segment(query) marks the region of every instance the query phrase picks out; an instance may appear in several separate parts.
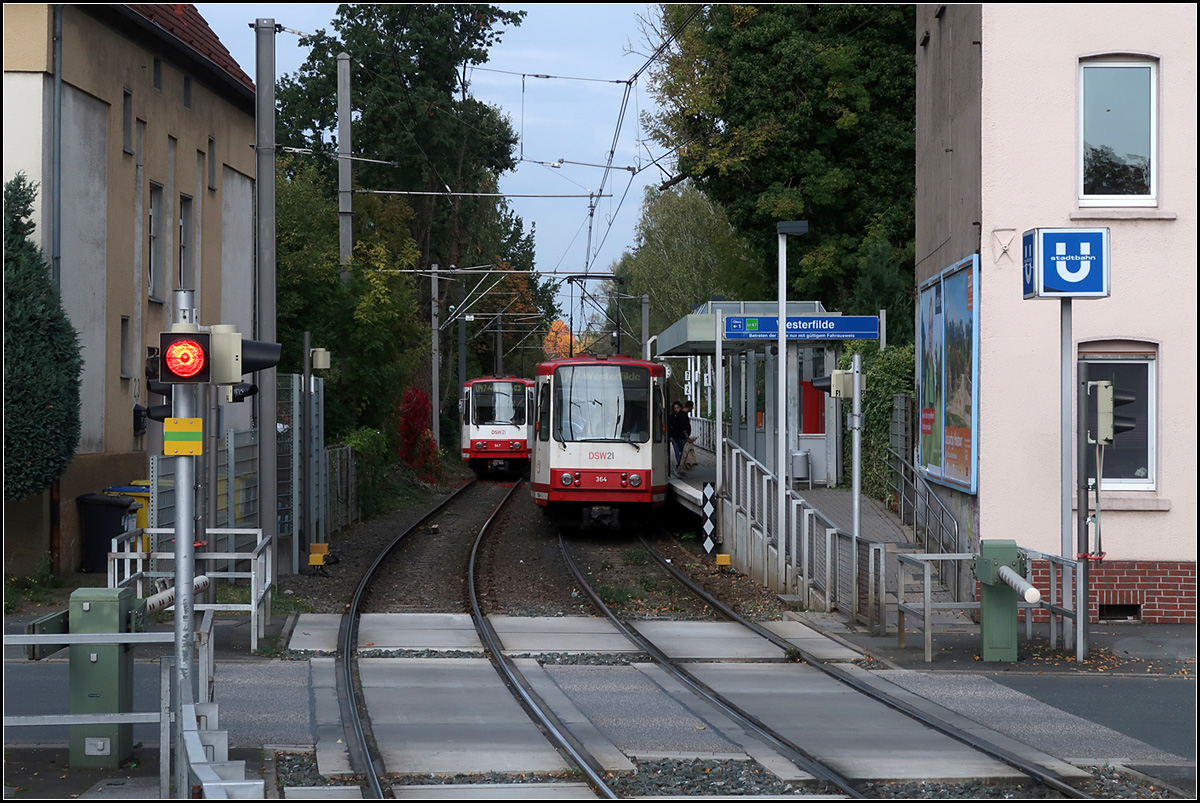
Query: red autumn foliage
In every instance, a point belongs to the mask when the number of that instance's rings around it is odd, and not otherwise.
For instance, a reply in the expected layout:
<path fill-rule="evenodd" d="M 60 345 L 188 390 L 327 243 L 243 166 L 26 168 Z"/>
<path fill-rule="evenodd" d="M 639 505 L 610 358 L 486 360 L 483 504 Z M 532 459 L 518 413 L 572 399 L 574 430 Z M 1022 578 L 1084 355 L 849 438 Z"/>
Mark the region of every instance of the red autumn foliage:
<path fill-rule="evenodd" d="M 399 427 L 401 436 L 400 449 L 400 456 L 404 463 L 424 481 L 429 482 L 435 481 L 439 465 L 436 442 L 429 426 L 431 418 L 431 406 L 427 394 L 415 387 L 411 387 L 404 395 L 401 403 Z"/>

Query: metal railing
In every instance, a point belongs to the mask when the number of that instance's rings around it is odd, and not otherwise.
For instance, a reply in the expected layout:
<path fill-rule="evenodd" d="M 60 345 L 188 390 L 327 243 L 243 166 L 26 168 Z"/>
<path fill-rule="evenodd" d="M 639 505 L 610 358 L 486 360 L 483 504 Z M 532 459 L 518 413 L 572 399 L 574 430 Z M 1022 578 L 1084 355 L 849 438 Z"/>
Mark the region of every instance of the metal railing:
<path fill-rule="evenodd" d="M 1083 661 L 1082 647 L 1086 643 L 1082 631 L 1086 619 L 1077 613 L 1084 608 L 1080 595 L 1078 579 L 1081 569 L 1081 561 L 1021 548 L 1026 558 L 1026 581 L 1033 582 L 1033 560 L 1047 560 L 1049 572 L 1048 592 L 1039 602 L 1031 603 L 1018 599 L 1017 608 L 1025 611 L 1024 619 L 1026 639 L 1032 637 L 1034 610 L 1048 611 L 1049 644 L 1053 648 L 1061 642 L 1065 650 L 1075 643 L 1077 660 Z M 898 554 L 897 595 L 898 623 L 898 647 L 905 647 L 906 613 L 920 617 L 923 634 L 925 663 L 932 663 L 933 615 L 939 610 L 979 610 L 981 606 L 977 601 L 936 601 L 933 576 L 935 564 L 956 564 L 955 573 L 968 569 L 976 556 L 972 553 L 945 553 L 936 555 Z M 921 578 L 921 598 L 919 604 L 908 601 L 907 592 L 910 569 Z M 1065 623 L 1068 619 L 1074 624 L 1070 627 Z"/>
<path fill-rule="evenodd" d="M 690 416 L 691 435 L 695 438 L 694 442 L 696 447 L 710 451 L 715 451 L 715 437 L 716 431 L 715 422 L 713 419 L 694 416 Z"/>
<path fill-rule="evenodd" d="M 218 730 L 218 708 L 212 697 L 214 665 L 212 633 L 213 615 L 209 610 L 196 631 L 199 685 L 203 701 L 193 702 L 191 688 L 183 689 L 183 748 L 178 775 L 186 779 L 190 787 L 199 787 L 201 797 L 220 799 L 265 799 L 265 781 L 245 780 L 245 763 L 228 761 L 228 735 Z M 88 714 L 4 716 L 4 727 L 115 725 L 159 724 L 160 753 L 160 799 L 171 799 L 171 723 L 173 719 L 171 696 L 174 656 L 162 656 L 160 663 L 159 710 L 152 711 Z M 136 633 L 4 635 L 4 646 L 51 646 L 174 643 L 175 632 L 134 632 Z M 183 797 L 194 796 L 190 793 L 175 795 Z"/>
<path fill-rule="evenodd" d="M 197 612 L 211 611 L 244 612 L 250 614 L 254 625 L 251 629 L 251 652 L 256 651 L 259 638 L 265 635 L 266 623 L 270 616 L 274 556 L 270 538 L 265 537 L 261 529 L 209 529 L 208 536 L 218 538 L 224 536 L 228 541 L 236 544 L 239 538 L 253 539 L 253 548 L 239 552 L 195 552 L 195 560 L 211 563 L 226 560 L 231 567 L 242 566 L 243 570 L 221 570 L 211 567 L 204 574 L 211 580 L 250 580 L 250 595 L 248 603 L 194 603 L 193 607 Z M 150 587 L 157 590 L 160 584 L 174 585 L 174 551 L 157 551 L 160 537 L 166 544 L 174 539 L 175 530 L 162 528 L 138 528 L 113 537 L 107 563 L 108 588 L 132 587 L 138 598 L 145 598 Z"/>
<path fill-rule="evenodd" d="M 721 532 L 726 534 L 725 546 L 735 566 L 777 592 L 800 594 L 807 605 L 815 596 L 823 599 L 826 613 L 837 609 L 881 633 L 886 627 L 886 605 L 885 544 L 841 530 L 795 491 L 787 490 L 784 527 L 778 525 L 776 477 L 753 457 L 726 438 Z"/>
<path fill-rule="evenodd" d="M 939 602 L 934 600 L 933 576 L 935 564 L 954 564 L 956 573 L 959 562 L 975 559 L 972 553 L 944 553 L 940 554 L 898 554 L 897 598 L 898 620 L 898 647 L 905 647 L 906 613 L 921 617 L 926 663 L 932 662 L 932 616 L 938 610 L 979 610 L 980 602 L 963 602 L 956 599 L 949 602 Z M 909 603 L 906 595 L 908 580 L 907 572 L 911 569 L 916 570 L 922 579 L 920 606 Z"/>
<path fill-rule="evenodd" d="M 327 468 L 326 472 L 328 492 L 326 496 L 327 511 L 323 519 L 327 523 L 328 531 L 326 535 L 350 526 L 361 519 L 361 511 L 358 505 L 356 490 L 356 474 L 353 448 L 347 445 L 326 448 L 324 452 Z"/>
<path fill-rule="evenodd" d="M 888 454 L 893 467 L 891 488 L 895 496 L 897 512 L 903 524 L 910 527 L 925 553 L 935 555 L 957 554 L 961 549 L 958 522 L 919 472 L 897 452 L 889 447 Z M 965 589 L 959 563 L 952 561 L 944 561 L 938 574 L 940 580 L 950 591 L 955 601 L 962 601 Z"/>

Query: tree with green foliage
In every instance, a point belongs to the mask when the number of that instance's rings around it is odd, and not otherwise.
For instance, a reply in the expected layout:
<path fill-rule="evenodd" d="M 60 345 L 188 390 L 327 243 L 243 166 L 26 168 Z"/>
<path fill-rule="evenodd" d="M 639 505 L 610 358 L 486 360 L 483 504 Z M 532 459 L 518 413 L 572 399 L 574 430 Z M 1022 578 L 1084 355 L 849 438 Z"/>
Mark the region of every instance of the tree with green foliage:
<path fill-rule="evenodd" d="M 621 308 L 624 321 L 640 321 L 640 296 L 650 295 L 651 331 L 661 331 L 689 312 L 692 307 L 716 295 L 732 299 L 747 299 L 763 291 L 763 284 L 754 252 L 733 228 L 721 207 L 687 182 L 662 190 L 647 187 L 635 232 L 636 250 L 625 254 L 613 267 L 613 274 L 622 280 L 621 293 L 635 298 L 625 299 Z"/>
<path fill-rule="evenodd" d="M 777 221 L 808 220 L 809 233 L 789 239 L 788 279 L 792 295 L 820 300 L 830 309 L 862 308 L 874 302 L 874 289 L 858 281 L 865 259 L 873 269 L 884 267 L 873 247 L 881 238 L 889 245 L 891 266 L 906 287 L 912 287 L 915 177 L 915 8 L 910 5 L 800 5 L 663 5 L 647 29 L 651 40 L 672 42 L 665 56 L 651 72 L 651 89 L 662 110 L 645 120 L 654 139 L 677 153 L 678 172 L 724 209 L 735 227 L 759 251 L 760 269 L 769 286 L 774 285 L 777 260 Z M 912 303 L 906 299 L 899 309 L 889 306 L 889 319 L 911 341 Z"/>
<path fill-rule="evenodd" d="M 18 501 L 45 490 L 62 475 L 74 456 L 80 437 L 80 379 L 82 359 L 78 335 L 67 317 L 40 248 L 30 238 L 36 228 L 31 220 L 38 187 L 20 173 L 4 186 L 4 489 L 6 501 Z"/>
<path fill-rule="evenodd" d="M 520 24 L 525 12 L 507 12 L 488 5 L 340 5 L 330 33 L 322 29 L 301 41 L 313 48 L 301 70 L 280 80 L 277 92 L 280 143 L 332 158 L 337 152 L 336 121 L 337 55 L 343 51 L 352 57 L 351 94 L 355 164 L 354 236 L 363 279 L 374 269 L 414 269 L 486 266 L 514 272 L 476 309 L 491 314 L 514 302 L 507 312 L 539 310 L 547 323 L 555 316 L 553 288 L 533 278 L 533 242 L 519 218 L 493 197 L 464 197 L 468 193 L 496 194 L 500 174 L 515 167 L 516 135 L 507 117 L 497 108 L 478 101 L 469 94 L 469 71 L 488 60 L 488 49 L 500 41 L 505 26 Z M 397 375 L 382 372 L 375 378 L 387 385 L 414 380 L 430 359 L 427 334 L 422 338 L 396 338 L 389 366 L 406 359 L 408 370 Z M 454 394 L 457 327 L 448 327 L 441 332 L 442 386 L 433 392 L 439 410 Z M 487 289 L 494 280 L 478 275 L 438 282 L 438 303 L 445 321 L 448 306 L 456 305 L 461 281 L 469 294 Z M 312 160 L 307 182 L 323 189 L 325 206 L 336 203 L 336 159 Z M 430 309 L 429 279 L 419 278 L 405 284 L 411 320 L 428 321 Z M 470 372 L 492 370 L 493 342 L 473 330 L 468 348 Z M 321 305 L 329 285 L 329 256 L 321 257 L 325 269 L 297 279 L 310 282 L 306 293 Z M 344 306 L 336 317 L 342 334 L 359 325 Z M 377 396 L 357 396 L 349 410 L 365 413 Z M 336 204 L 322 221 L 336 227 Z M 325 234 L 321 240 L 336 244 L 336 235 Z M 375 383 L 363 383 L 352 390 L 373 388 Z"/>
<path fill-rule="evenodd" d="M 280 144 L 305 148 L 331 156 L 336 154 L 337 58 L 343 51 L 352 57 L 350 101 L 354 114 L 353 153 L 374 160 L 355 163 L 356 184 L 367 189 L 434 193 L 493 191 L 498 175 L 513 168 L 516 135 L 503 112 L 468 95 L 470 68 L 487 62 L 488 48 L 499 42 L 505 25 L 519 25 L 525 12 L 505 12 L 494 6 L 469 4 L 346 4 L 339 6 L 331 34 L 322 29 L 300 41 L 313 48 L 298 74 L 281 78 L 277 91 Z M 420 251 L 420 264 L 459 264 L 475 240 L 476 220 L 495 219 L 495 203 L 489 199 L 427 195 L 413 202 L 412 235 Z M 331 158 L 325 168 L 332 177 L 337 167 Z"/>
<path fill-rule="evenodd" d="M 894 475 L 889 456 L 894 399 L 897 394 L 913 395 L 915 383 L 915 348 L 912 343 L 888 346 L 881 351 L 874 341 L 851 341 L 846 343 L 839 360 L 839 368 L 850 370 L 854 353 L 862 354 L 863 389 L 862 394 L 863 432 L 862 437 L 862 493 L 882 501 L 892 502 Z M 843 464 L 848 472 L 852 462 L 852 440 L 847 428 L 843 428 Z M 843 413 L 850 413 L 850 404 L 843 403 Z M 911 456 L 902 454 L 907 460 Z"/>
<path fill-rule="evenodd" d="M 383 431 L 394 431 L 394 417 L 405 387 L 410 383 L 428 344 L 429 333 L 418 321 L 414 276 L 393 271 L 413 269 L 418 253 L 405 225 L 411 210 L 399 198 L 378 199 L 369 217 L 376 222 L 371 235 L 357 241 L 345 281 L 337 252 L 337 205 L 312 164 L 288 162 L 277 173 L 276 249 L 277 253 L 277 330 L 283 349 L 280 371 L 299 373 L 303 365 L 303 333 L 311 331 L 314 344 L 330 349 L 334 362 L 326 377 L 325 424 L 331 437 L 340 438 L 360 425 Z"/>

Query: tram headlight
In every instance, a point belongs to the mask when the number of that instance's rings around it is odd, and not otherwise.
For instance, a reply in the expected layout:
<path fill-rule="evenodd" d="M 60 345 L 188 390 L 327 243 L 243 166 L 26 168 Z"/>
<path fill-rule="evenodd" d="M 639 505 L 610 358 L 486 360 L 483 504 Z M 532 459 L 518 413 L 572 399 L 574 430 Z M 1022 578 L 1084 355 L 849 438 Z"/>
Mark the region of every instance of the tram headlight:
<path fill-rule="evenodd" d="M 478 441 L 475 445 L 477 450 L 486 450 L 486 443 L 482 441 Z"/>
<path fill-rule="evenodd" d="M 561 481 L 564 486 L 570 486 L 573 480 L 569 473 L 564 473 L 561 477 Z"/>
<path fill-rule="evenodd" d="M 640 475 L 636 474 L 632 474 L 629 479 L 630 484 L 635 488 L 640 486 L 642 482 Z"/>

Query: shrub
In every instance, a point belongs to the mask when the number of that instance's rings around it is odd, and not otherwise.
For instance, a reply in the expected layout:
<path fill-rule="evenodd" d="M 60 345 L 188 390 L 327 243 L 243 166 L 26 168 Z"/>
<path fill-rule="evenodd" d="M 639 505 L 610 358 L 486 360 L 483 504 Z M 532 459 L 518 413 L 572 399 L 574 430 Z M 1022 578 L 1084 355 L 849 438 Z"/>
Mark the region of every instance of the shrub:
<path fill-rule="evenodd" d="M 4 186 L 4 408 L 5 428 L 4 491 L 6 500 L 18 501 L 46 489 L 61 476 L 73 458 L 80 436 L 80 377 L 82 361 L 78 336 L 66 315 L 41 250 L 29 239 L 35 228 L 30 219 L 38 189 L 20 173 Z"/>
<path fill-rule="evenodd" d="M 864 425 L 862 436 L 862 493 L 882 501 L 889 501 L 891 494 L 891 470 L 889 465 L 888 452 L 894 395 L 914 393 L 915 351 L 913 344 L 890 346 L 881 352 L 873 341 L 854 341 L 845 348 L 839 362 L 839 368 L 848 369 L 852 367 L 852 355 L 857 352 L 862 354 L 864 388 L 862 402 Z M 844 464 L 849 472 L 852 461 L 853 440 L 848 430 L 843 439 Z M 850 403 L 843 403 L 843 413 L 850 414 Z"/>

